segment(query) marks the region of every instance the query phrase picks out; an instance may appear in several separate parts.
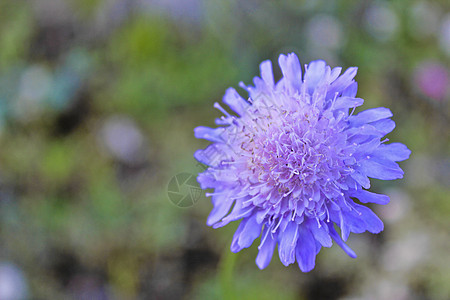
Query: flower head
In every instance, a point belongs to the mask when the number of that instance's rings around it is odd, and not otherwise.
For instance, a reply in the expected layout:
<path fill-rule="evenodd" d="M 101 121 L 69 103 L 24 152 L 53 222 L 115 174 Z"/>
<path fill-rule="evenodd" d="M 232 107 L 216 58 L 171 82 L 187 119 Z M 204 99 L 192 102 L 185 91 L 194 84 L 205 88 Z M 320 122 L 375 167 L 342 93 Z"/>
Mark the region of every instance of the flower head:
<path fill-rule="evenodd" d="M 388 204 L 389 196 L 369 192 L 370 182 L 369 177 L 385 180 L 397 179 L 403 177 L 403 172 L 396 162 L 408 159 L 410 152 L 405 145 L 397 143 L 386 144 L 382 137 L 394 129 L 395 123 L 389 118 L 393 115 L 388 108 L 377 108 L 366 110 L 354 115 L 354 108 L 363 104 L 363 99 L 356 98 L 357 84 L 354 80 L 357 68 L 350 68 L 341 75 L 341 67 L 332 69 L 323 61 L 314 61 L 306 66 L 304 77 L 296 54 L 280 55 L 279 62 L 283 77 L 275 84 L 270 60 L 260 64 L 261 77 L 254 77 L 254 86 L 241 85 L 249 94 L 248 100 L 243 99 L 232 87 L 227 90 L 223 100 L 238 116 L 231 115 L 216 102 L 215 106 L 225 115 L 216 120 L 218 128 L 196 127 L 195 136 L 213 142 L 206 149 L 197 151 L 194 157 L 209 167 L 197 177 L 202 189 L 211 188 L 215 191 L 210 194 L 214 207 L 206 223 L 215 228 L 221 227 L 232 221 L 241 220 L 232 240 L 231 251 L 237 252 L 250 246 L 257 237 L 261 236 L 256 263 L 261 270 L 269 264 L 277 243 L 280 260 L 286 266 L 297 261 L 303 273 L 314 269 L 316 256 L 322 247 L 331 247 L 333 239 L 351 258 L 357 255 L 345 244 L 350 232 L 359 233 L 366 231 L 377 233 L 383 230 L 383 223 L 368 207 L 354 202 Z M 340 227 L 340 236 L 335 229 L 335 224 Z"/>

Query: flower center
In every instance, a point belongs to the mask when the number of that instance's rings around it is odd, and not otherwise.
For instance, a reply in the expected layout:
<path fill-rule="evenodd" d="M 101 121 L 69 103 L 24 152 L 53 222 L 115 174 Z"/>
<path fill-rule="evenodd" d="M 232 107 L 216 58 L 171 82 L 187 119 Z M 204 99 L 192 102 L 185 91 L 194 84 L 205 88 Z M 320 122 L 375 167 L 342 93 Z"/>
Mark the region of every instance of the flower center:
<path fill-rule="evenodd" d="M 330 121 L 325 116 L 321 117 L 312 109 L 306 112 L 290 112 L 277 119 L 264 129 L 248 132 L 244 128 L 241 148 L 249 154 L 243 156 L 247 166 L 249 176 L 248 181 L 262 187 L 254 193 L 259 195 L 259 201 L 255 205 L 263 207 L 271 206 L 275 207 L 279 206 L 294 207 L 301 201 L 306 210 L 310 209 L 312 215 L 323 203 L 321 194 L 331 190 L 336 186 L 335 181 L 342 179 L 343 156 L 339 154 L 346 137 L 340 131 L 338 126 L 330 126 Z"/>

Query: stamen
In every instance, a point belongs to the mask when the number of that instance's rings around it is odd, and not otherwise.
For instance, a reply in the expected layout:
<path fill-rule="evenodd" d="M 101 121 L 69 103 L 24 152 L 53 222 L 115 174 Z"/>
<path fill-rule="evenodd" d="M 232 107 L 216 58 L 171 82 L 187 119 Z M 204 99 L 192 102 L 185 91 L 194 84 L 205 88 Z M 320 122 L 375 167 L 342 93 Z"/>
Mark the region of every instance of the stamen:
<path fill-rule="evenodd" d="M 316 216 L 315 218 L 317 222 L 318 226 L 318 228 L 321 228 L 321 226 L 319 218 Z"/>
<path fill-rule="evenodd" d="M 283 219 L 283 217 L 280 217 L 278 222 L 276 226 L 274 226 L 276 227 L 272 229 L 272 233 L 275 233 L 278 228 L 280 225 Z"/>

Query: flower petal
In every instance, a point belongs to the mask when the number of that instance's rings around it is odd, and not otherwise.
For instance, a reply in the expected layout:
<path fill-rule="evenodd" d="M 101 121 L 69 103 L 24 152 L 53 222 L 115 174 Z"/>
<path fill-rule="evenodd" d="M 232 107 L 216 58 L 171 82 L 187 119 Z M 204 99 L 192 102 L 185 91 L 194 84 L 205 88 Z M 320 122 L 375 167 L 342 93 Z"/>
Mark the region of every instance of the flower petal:
<path fill-rule="evenodd" d="M 235 204 L 230 214 L 225 217 L 219 222 L 214 224 L 212 228 L 217 228 L 222 227 L 233 221 L 240 220 L 238 219 L 249 217 L 252 213 L 254 209 L 254 207 L 243 207 L 242 202 L 242 200 L 238 201 L 237 199 L 235 203 Z"/>
<path fill-rule="evenodd" d="M 233 236 L 232 242 L 230 248 L 232 252 L 236 253 L 243 249 L 238 245 L 238 243 L 240 236 L 245 227 L 245 226 L 248 221 L 248 217 L 247 219 L 243 219 L 240 223 Z"/>
<path fill-rule="evenodd" d="M 246 110 L 250 105 L 246 100 L 242 98 L 234 88 L 228 88 L 225 93 L 224 97 L 223 98 L 223 102 L 228 105 L 231 109 L 241 116 L 243 116 L 244 115 Z"/>
<path fill-rule="evenodd" d="M 215 188 L 216 186 L 216 181 L 213 175 L 208 171 L 204 171 L 197 176 L 197 180 L 200 185 L 200 186 L 202 189 Z"/>
<path fill-rule="evenodd" d="M 332 82 L 335 81 L 339 76 L 342 70 L 342 67 L 336 67 L 332 69 L 330 75 L 329 79 L 331 83 Z"/>
<path fill-rule="evenodd" d="M 334 228 L 334 224 L 332 222 L 328 222 L 327 225 L 328 226 L 330 235 L 335 242 L 347 253 L 350 257 L 355 258 L 357 257 L 356 253 L 347 245 L 343 242 L 340 236 L 339 236 Z"/>
<path fill-rule="evenodd" d="M 411 151 L 404 145 L 400 143 L 392 143 L 385 145 L 387 144 L 380 145 L 380 146 L 373 154 L 374 156 L 394 161 L 402 161 L 408 159 L 411 153 Z"/>
<path fill-rule="evenodd" d="M 371 125 L 377 129 L 378 131 L 382 133 L 382 136 L 386 135 L 386 134 L 391 132 L 395 127 L 396 125 L 394 121 L 390 119 L 381 119 L 383 120 L 376 121 L 371 123 Z"/>
<path fill-rule="evenodd" d="M 262 237 L 265 237 L 258 248 L 259 250 L 258 254 L 256 258 L 256 263 L 259 268 L 262 269 L 266 268 L 269 264 L 272 258 L 273 254 L 276 244 L 276 239 L 272 237 L 272 232 L 271 234 L 270 229 L 267 225 L 263 231 Z"/>
<path fill-rule="evenodd" d="M 372 138 L 372 139 L 364 143 L 358 145 L 356 149 L 356 153 L 353 154 L 353 158 L 354 157 L 358 159 L 366 159 L 367 155 L 372 154 L 372 152 L 376 150 L 380 145 L 380 139 L 378 138 Z"/>
<path fill-rule="evenodd" d="M 291 53 L 286 56 L 281 54 L 278 61 L 282 72 L 284 77 L 284 84 L 288 91 L 293 92 L 300 91 L 301 83 L 301 78 L 302 76 L 300 63 L 298 57 L 293 53 Z"/>
<path fill-rule="evenodd" d="M 370 188 L 370 181 L 368 177 L 360 172 L 355 170 L 356 171 L 350 174 L 351 178 L 352 178 L 359 184 L 363 187 L 367 189 Z"/>
<path fill-rule="evenodd" d="M 260 64 L 260 69 L 261 77 L 265 83 L 268 87 L 269 88 L 273 88 L 274 86 L 274 79 L 272 69 L 272 64 L 270 60 L 266 60 Z"/>
<path fill-rule="evenodd" d="M 200 149 L 195 152 L 194 155 L 195 159 L 200 162 L 206 165 L 211 166 L 217 166 L 221 161 L 225 159 L 225 153 L 219 144 L 215 143 L 217 144 L 211 144 L 204 149 Z"/>
<path fill-rule="evenodd" d="M 363 104 L 364 100 L 360 98 L 346 97 L 339 97 L 335 102 L 332 108 L 333 110 L 342 109 L 347 109 L 360 106 Z"/>
<path fill-rule="evenodd" d="M 260 235 L 262 227 L 262 224 L 258 224 L 256 220 L 256 215 L 251 215 L 253 216 L 249 217 L 247 222 L 239 238 L 238 243 L 240 247 L 245 248 L 250 247 L 254 240 Z"/>
<path fill-rule="evenodd" d="M 356 115 L 349 118 L 350 124 L 354 126 L 359 126 L 363 124 L 368 123 L 374 122 L 379 120 L 389 118 L 393 116 L 392 112 L 387 108 L 379 107 L 377 108 L 369 109 L 361 112 Z"/>
<path fill-rule="evenodd" d="M 384 180 L 393 180 L 397 179 L 402 178 L 404 173 L 402 169 L 395 163 L 389 162 L 391 161 L 386 161 L 380 162 L 381 160 L 376 161 L 375 159 L 367 159 L 360 162 L 360 166 L 359 168 L 360 172 L 364 174 L 369 177 Z"/>
<path fill-rule="evenodd" d="M 368 208 L 364 206 L 353 203 L 355 208 L 349 211 L 342 211 L 343 220 L 348 231 L 356 233 L 361 233 L 367 231 L 373 233 L 377 233 L 381 232 L 384 228 L 383 223 L 373 211 Z M 343 240 L 345 240 L 348 238 L 349 233 L 342 231 Z"/>
<path fill-rule="evenodd" d="M 352 79 L 356 76 L 358 68 L 354 67 L 350 67 L 339 77 L 333 82 L 331 83 L 329 88 L 328 90 L 327 97 L 334 98 L 334 94 L 337 93 L 341 93 L 355 81 Z"/>
<path fill-rule="evenodd" d="M 310 62 L 310 64 L 306 68 L 304 81 L 307 86 L 308 92 L 308 93 L 312 95 L 319 82 L 320 82 L 323 77 L 325 73 L 326 65 L 325 61 L 321 60 L 317 60 L 317 61 Z"/>
<path fill-rule="evenodd" d="M 199 126 L 194 129 L 194 133 L 196 138 L 205 139 L 213 142 L 224 143 L 225 141 L 224 136 L 225 132 L 225 128 L 224 127 L 212 128 L 201 126 Z"/>
<path fill-rule="evenodd" d="M 228 195 L 223 196 L 219 195 L 220 196 L 213 196 L 214 200 L 213 199 L 214 206 L 207 219 L 207 226 L 211 226 L 219 221 L 228 214 L 232 205 L 234 202 L 234 200 L 228 198 Z"/>
<path fill-rule="evenodd" d="M 279 256 L 282 263 L 287 266 L 295 261 L 295 247 L 297 242 L 299 225 L 295 222 L 289 222 L 284 232 L 280 233 L 279 238 L 280 240 L 278 249 L 279 251 Z"/>
<path fill-rule="evenodd" d="M 342 92 L 342 96 L 355 97 L 357 94 L 358 85 L 357 82 L 353 82 Z"/>
<path fill-rule="evenodd" d="M 347 133 L 358 138 L 358 137 L 365 136 L 362 140 L 367 139 L 367 136 L 372 136 L 381 137 L 385 135 L 384 133 L 380 131 L 375 127 L 369 124 L 365 124 L 361 126 L 349 128 L 346 132 Z M 349 138 L 349 142 L 353 142 L 355 138 Z"/>
<path fill-rule="evenodd" d="M 320 228 L 315 219 L 311 219 L 308 223 L 308 227 L 312 233 L 314 237 L 322 246 L 327 247 L 331 247 L 332 245 L 332 240 L 328 232 L 328 227 L 325 226 L 323 222 L 321 222 L 321 226 Z"/>
<path fill-rule="evenodd" d="M 312 270 L 315 265 L 316 251 L 316 242 L 312 233 L 304 226 L 300 226 L 299 233 L 299 237 L 296 249 L 296 256 L 298 264 L 302 272 L 308 272 Z"/>
<path fill-rule="evenodd" d="M 353 204 L 356 206 L 357 213 L 360 217 L 365 222 L 366 226 L 366 230 L 372 233 L 377 233 L 381 232 L 384 228 L 383 222 L 380 219 L 372 210 L 362 205 L 357 204 Z"/>
<path fill-rule="evenodd" d="M 386 195 L 373 193 L 365 190 L 358 190 L 351 193 L 351 196 L 354 197 L 358 198 L 359 201 L 363 203 L 374 203 L 382 205 L 388 204 L 390 200 L 390 198 Z"/>

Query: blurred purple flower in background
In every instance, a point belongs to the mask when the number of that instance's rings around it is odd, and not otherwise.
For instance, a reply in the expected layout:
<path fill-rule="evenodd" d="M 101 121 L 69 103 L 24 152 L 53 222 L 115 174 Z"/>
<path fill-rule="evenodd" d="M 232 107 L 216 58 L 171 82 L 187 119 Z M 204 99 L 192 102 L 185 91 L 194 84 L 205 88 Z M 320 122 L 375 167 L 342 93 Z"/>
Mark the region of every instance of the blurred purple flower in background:
<path fill-rule="evenodd" d="M 186 21 L 194 23 L 200 22 L 202 18 L 202 1 L 196 0 L 139 0 L 137 1 L 139 9 L 147 10 L 150 12 L 158 12 L 162 14 L 178 20 L 179 21 Z"/>
<path fill-rule="evenodd" d="M 103 146 L 108 153 L 119 161 L 124 163 L 133 165 L 141 163 L 146 160 L 146 149 L 147 143 L 141 131 L 132 119 L 125 116 L 113 116 L 105 120 L 100 129 L 98 136 L 98 141 L 101 146 Z"/>
<path fill-rule="evenodd" d="M 368 9 L 366 13 L 366 29 L 373 37 L 382 42 L 384 42 L 394 38 L 398 30 L 399 25 L 399 21 L 397 16 L 394 10 L 387 3 L 381 2 L 372 4 Z"/>
<path fill-rule="evenodd" d="M 26 279 L 21 269 L 20 269 L 15 265 L 9 262 L 0 262 L 0 299 L 16 300 L 25 299 L 29 299 L 28 288 L 28 284 Z"/>
<path fill-rule="evenodd" d="M 319 58 L 326 59 L 328 62 L 336 60 L 335 53 L 346 43 L 346 37 L 341 22 L 335 17 L 328 15 L 317 15 L 308 22 L 305 29 L 307 36 L 307 42 L 308 52 Z"/>
<path fill-rule="evenodd" d="M 342 26 L 339 20 L 331 16 L 325 15 L 316 16 L 308 22 L 306 30 L 308 37 L 309 43 L 318 50 L 321 48 L 325 48 L 329 50 L 336 50 L 340 48 L 343 43 L 343 33 Z"/>
<path fill-rule="evenodd" d="M 403 172 L 396 162 L 408 159 L 410 152 L 405 145 L 397 143 L 388 144 L 381 138 L 394 129 L 395 123 L 389 118 L 393 115 L 388 108 L 377 108 L 366 110 L 354 115 L 354 108 L 363 104 L 363 99 L 356 97 L 357 83 L 353 80 L 358 68 L 350 68 L 340 75 L 342 68 L 338 67 L 332 69 L 323 61 L 313 61 L 307 66 L 303 78 L 299 60 L 295 54 L 280 55 L 279 62 L 283 77 L 275 84 L 270 61 L 264 61 L 260 66 L 262 78 L 254 77 L 254 86 L 240 85 L 248 91 L 250 98 L 246 102 L 232 87 L 227 90 L 223 100 L 239 117 L 229 114 L 216 102 L 215 106 L 225 115 L 216 121 L 217 125 L 226 125 L 218 128 L 196 127 L 194 136 L 214 142 L 204 150 L 199 150 L 194 154 L 197 160 L 210 167 L 197 177 L 202 189 L 212 188 L 216 191 L 210 194 L 214 207 L 206 223 L 215 228 L 221 227 L 232 221 L 242 220 L 233 238 L 230 250 L 237 252 L 250 246 L 257 237 L 262 236 L 256 263 L 261 270 L 269 264 L 277 244 L 281 262 L 286 266 L 296 261 L 303 272 L 311 271 L 315 265 L 315 258 L 322 246 L 331 248 L 333 239 L 350 257 L 356 257 L 354 251 L 344 243 L 351 232 L 360 233 L 366 231 L 377 233 L 383 230 L 383 223 L 368 207 L 355 203 L 353 197 L 364 203 L 388 204 L 390 197 L 366 191 L 370 186 L 369 177 L 384 180 L 403 178 Z M 335 224 L 340 227 L 340 235 L 336 232 Z"/>
<path fill-rule="evenodd" d="M 439 63 L 434 61 L 424 61 L 417 67 L 414 73 L 414 80 L 415 84 L 420 91 L 425 95 L 434 99 L 438 100 L 442 100 L 446 96 L 448 88 L 450 81 L 447 69 Z"/>

